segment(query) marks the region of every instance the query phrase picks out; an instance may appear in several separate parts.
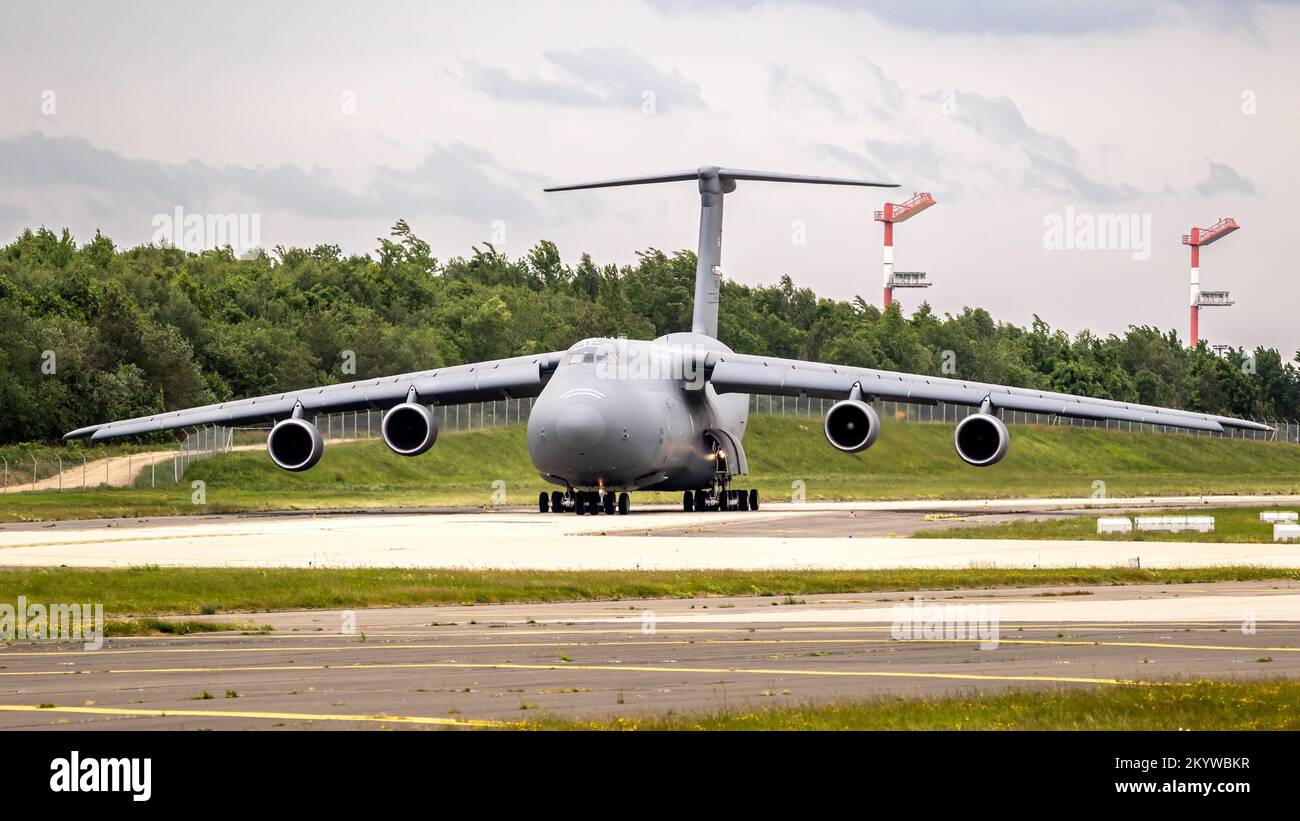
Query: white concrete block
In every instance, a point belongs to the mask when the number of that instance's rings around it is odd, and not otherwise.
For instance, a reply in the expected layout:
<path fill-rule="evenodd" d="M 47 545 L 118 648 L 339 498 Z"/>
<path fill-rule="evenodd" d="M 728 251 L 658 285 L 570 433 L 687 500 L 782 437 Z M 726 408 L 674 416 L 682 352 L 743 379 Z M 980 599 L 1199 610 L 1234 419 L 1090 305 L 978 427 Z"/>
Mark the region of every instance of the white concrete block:
<path fill-rule="evenodd" d="M 1133 523 L 1129 518 L 1123 517 L 1101 517 L 1097 519 L 1097 534 L 1116 533 L 1128 533 L 1133 531 Z"/>
<path fill-rule="evenodd" d="M 1135 526 L 1138 531 L 1155 532 L 1212 532 L 1214 528 L 1214 516 L 1154 516 L 1152 517 L 1135 517 Z"/>
<path fill-rule="evenodd" d="M 1273 525 L 1273 539 L 1275 542 L 1286 541 L 1294 541 L 1300 538 L 1300 524 L 1288 524 L 1282 523 Z"/>
<path fill-rule="evenodd" d="M 1259 521 L 1262 523 L 1274 524 L 1279 523 L 1296 523 L 1300 517 L 1295 511 L 1262 511 L 1259 515 Z"/>

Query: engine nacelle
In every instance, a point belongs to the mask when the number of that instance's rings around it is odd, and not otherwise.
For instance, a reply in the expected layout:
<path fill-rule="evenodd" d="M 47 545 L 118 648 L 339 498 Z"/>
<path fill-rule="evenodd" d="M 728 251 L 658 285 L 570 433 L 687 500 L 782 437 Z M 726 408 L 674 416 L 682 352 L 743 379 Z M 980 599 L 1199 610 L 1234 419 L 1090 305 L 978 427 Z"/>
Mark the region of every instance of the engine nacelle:
<path fill-rule="evenodd" d="M 383 440 L 395 453 L 405 456 L 416 456 L 425 452 L 436 442 L 437 432 L 437 423 L 433 414 L 426 406 L 414 403 L 406 402 L 393 407 L 384 415 L 381 426 Z"/>
<path fill-rule="evenodd" d="M 824 432 L 829 443 L 834 447 L 844 452 L 855 453 L 869 448 L 876 440 L 879 433 L 880 421 L 876 412 L 871 405 L 856 399 L 848 399 L 835 403 L 826 414 L 824 422 Z"/>
<path fill-rule="evenodd" d="M 324 441 L 318 429 L 313 423 L 301 418 L 290 418 L 278 422 L 272 429 L 267 438 L 267 451 L 274 464 L 287 471 L 296 472 L 307 470 L 318 463 L 323 453 Z"/>
<path fill-rule="evenodd" d="M 996 416 L 985 413 L 976 413 L 965 418 L 957 425 L 954 437 L 955 448 L 959 457 L 969 464 L 975 466 L 989 466 L 999 461 L 1006 455 L 1009 445 L 1009 433 L 1004 423 Z"/>

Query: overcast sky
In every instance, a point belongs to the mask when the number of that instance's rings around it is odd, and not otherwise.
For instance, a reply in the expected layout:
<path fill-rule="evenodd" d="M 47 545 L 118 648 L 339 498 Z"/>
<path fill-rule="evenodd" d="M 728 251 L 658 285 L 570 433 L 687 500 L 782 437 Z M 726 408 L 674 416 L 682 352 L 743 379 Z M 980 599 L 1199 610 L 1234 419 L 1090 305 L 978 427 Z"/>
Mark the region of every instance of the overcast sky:
<path fill-rule="evenodd" d="M 262 246 L 336 244 L 351 252 L 367 252 L 402 217 L 446 259 L 494 237 L 512 257 L 548 237 L 571 263 L 585 250 L 599 262 L 631 263 L 637 250 L 695 248 L 699 200 L 692 183 L 542 195 L 543 185 L 690 168 L 705 164 L 888 180 L 902 185 L 896 192 L 744 183 L 728 199 L 722 264 L 730 278 L 760 285 L 787 273 L 826 296 L 880 301 L 881 228 L 871 217 L 884 201 L 929 190 L 941 204 L 896 230 L 897 269 L 928 271 L 935 287 L 898 294 L 909 308 L 925 297 L 940 313 L 984 305 L 998 318 L 1026 324 L 1035 312 L 1056 327 L 1117 332 L 1134 323 L 1187 331 L 1188 255 L 1179 235 L 1232 215 L 1243 229 L 1202 254 L 1202 287 L 1232 290 L 1237 306 L 1203 311 L 1201 335 L 1212 343 L 1276 346 L 1288 357 L 1300 347 L 1293 266 L 1300 138 L 1300 6 L 1282 2 L 974 2 L 970 0 L 775 3 L 750 0 L 559 3 L 170 3 L 7 3 L 0 39 L 0 239 L 31 226 L 68 227 L 84 242 L 99 228 L 123 246 L 150 241 L 160 212 L 258 214 Z M 1068 215 L 1150 215 L 1149 249 L 1045 248 L 1045 221 Z"/>

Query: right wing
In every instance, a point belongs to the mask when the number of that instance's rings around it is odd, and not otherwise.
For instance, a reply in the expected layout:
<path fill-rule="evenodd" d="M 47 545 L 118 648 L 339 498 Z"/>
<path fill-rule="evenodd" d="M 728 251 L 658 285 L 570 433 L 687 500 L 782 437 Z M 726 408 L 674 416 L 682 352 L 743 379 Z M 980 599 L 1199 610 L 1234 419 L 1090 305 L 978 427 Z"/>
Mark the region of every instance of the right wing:
<path fill-rule="evenodd" d="M 710 382 L 718 393 L 740 393 L 819 397 L 837 399 L 847 399 L 856 384 L 864 396 L 920 404 L 944 403 L 980 407 L 987 402 L 991 409 L 1004 409 L 1097 420 L 1117 420 L 1221 433 L 1226 428 L 1267 431 L 1273 428 L 1250 420 L 1068 394 L 961 380 L 762 356 L 728 353 L 709 353 L 704 364 Z"/>
<path fill-rule="evenodd" d="M 227 402 L 88 426 L 67 433 L 63 439 L 90 437 L 91 441 L 203 425 L 229 425 L 276 421 L 291 417 L 299 406 L 303 415 L 367 409 L 386 409 L 405 401 L 413 388 L 416 401 L 422 403 L 455 404 L 537 396 L 561 360 L 562 352 L 551 352 L 350 382 Z"/>

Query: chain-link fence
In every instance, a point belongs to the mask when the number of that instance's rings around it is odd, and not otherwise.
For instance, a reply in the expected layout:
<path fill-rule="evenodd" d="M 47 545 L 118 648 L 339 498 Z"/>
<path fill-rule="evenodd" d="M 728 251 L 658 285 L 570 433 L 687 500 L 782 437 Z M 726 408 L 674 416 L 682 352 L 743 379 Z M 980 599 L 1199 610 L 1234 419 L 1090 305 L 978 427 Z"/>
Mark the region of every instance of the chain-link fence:
<path fill-rule="evenodd" d="M 16 460 L 0 455 L 0 493 L 85 490 L 104 487 L 136 487 L 153 488 L 177 483 L 182 479 L 188 466 L 195 461 L 230 451 L 233 445 L 232 431 L 227 428 L 207 427 L 186 431 L 175 445 L 159 445 L 156 450 L 136 449 L 122 453 L 94 452 L 64 456 L 59 454 L 33 455 Z"/>
<path fill-rule="evenodd" d="M 269 425 L 241 428 L 214 426 L 186 430 L 175 446 L 109 456 L 33 456 L 20 461 L 0 457 L 0 488 L 1 492 L 78 490 L 102 487 L 158 487 L 181 482 L 192 463 L 231 451 L 251 451 L 263 449 Z M 1293 420 L 1257 420 L 1272 426 L 1274 431 L 1247 431 L 1231 429 L 1222 434 L 1122 421 L 1087 420 L 1016 411 L 1001 411 L 1000 416 L 1010 425 L 1060 425 L 1186 435 L 1219 436 L 1300 444 L 1300 424 Z M 491 402 L 432 407 L 440 433 L 457 433 L 495 428 L 527 422 L 534 399 L 510 399 Z M 318 415 L 315 421 L 326 442 L 362 441 L 380 438 L 383 411 L 373 410 Z M 923 405 L 878 400 L 874 405 L 882 418 L 904 422 L 953 424 L 977 411 L 973 407 L 943 404 Z M 822 418 L 835 400 L 804 397 L 755 396 L 750 396 L 750 414 Z"/>

